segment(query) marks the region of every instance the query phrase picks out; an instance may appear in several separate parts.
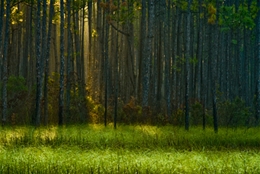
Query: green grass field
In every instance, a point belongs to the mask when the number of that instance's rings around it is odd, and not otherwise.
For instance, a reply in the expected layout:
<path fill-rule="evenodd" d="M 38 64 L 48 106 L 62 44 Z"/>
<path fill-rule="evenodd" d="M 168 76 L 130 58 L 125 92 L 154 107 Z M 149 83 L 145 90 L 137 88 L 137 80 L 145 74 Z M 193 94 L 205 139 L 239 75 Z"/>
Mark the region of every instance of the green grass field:
<path fill-rule="evenodd" d="M 216 135 L 210 127 L 204 131 L 200 128 L 191 128 L 189 132 L 183 129 L 170 126 L 159 127 L 153 126 L 120 126 L 116 131 L 111 126 L 105 127 L 101 125 L 82 125 L 78 126 L 56 127 L 42 127 L 37 129 L 30 127 L 0 128 L 0 173 L 88 173 L 189 173 L 260 173 L 260 128 L 221 129 Z"/>

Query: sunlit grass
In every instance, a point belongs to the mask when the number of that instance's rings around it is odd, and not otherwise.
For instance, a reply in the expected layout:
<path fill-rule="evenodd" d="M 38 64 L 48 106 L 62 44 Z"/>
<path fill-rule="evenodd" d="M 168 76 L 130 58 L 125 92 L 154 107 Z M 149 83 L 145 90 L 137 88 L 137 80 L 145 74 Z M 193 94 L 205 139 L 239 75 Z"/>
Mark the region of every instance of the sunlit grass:
<path fill-rule="evenodd" d="M 42 145 L 55 147 L 64 144 L 71 146 L 77 145 L 81 147 L 94 148 L 120 148 L 134 149 L 145 148 L 154 149 L 161 148 L 165 149 L 170 148 L 188 150 L 199 150 L 206 149 L 213 150 L 236 149 L 244 150 L 247 149 L 260 149 L 260 128 L 252 128 L 248 129 L 242 128 L 233 130 L 224 128 L 220 129 L 218 134 L 215 134 L 213 130 L 209 128 L 204 131 L 199 127 L 191 128 L 188 132 L 181 128 L 169 126 L 160 127 L 152 126 L 143 126 L 139 125 L 135 126 L 121 126 L 115 131 L 112 124 L 105 128 L 103 125 L 81 125 L 79 126 L 67 126 L 59 127 L 55 126 L 47 127 L 41 127 L 36 129 L 33 127 L 26 127 L 8 128 L 0 129 L 0 145 L 8 147 L 24 145 L 22 146 L 35 146 Z"/>
<path fill-rule="evenodd" d="M 166 151 L 162 150 L 151 150 L 139 151 L 141 150 L 131 151 L 122 149 L 114 150 L 107 149 L 105 150 L 91 150 L 74 147 L 68 148 L 33 147 L 28 147 L 9 150 L 0 151 L 0 171 L 5 174 L 8 170 L 11 173 L 18 173 L 22 171 L 25 173 L 29 172 L 34 173 L 260 173 L 260 164 L 259 152 L 247 152 L 249 151 L 235 152 L 201 151 L 182 151 L 170 150 Z"/>
<path fill-rule="evenodd" d="M 184 128 L 169 126 L 160 127 L 144 125 L 128 126 L 120 126 L 115 130 L 111 123 L 106 127 L 95 124 L 91 125 L 62 126 L 62 127 L 55 126 L 35 128 L 33 127 L 10 127 L 0 128 L 0 173 L 260 173 L 260 169 L 259 165 L 260 161 L 260 128 L 247 128 L 231 129 L 221 128 L 218 134 L 215 134 L 212 128 L 208 128 L 204 131 L 199 127 L 192 127 L 187 133 Z"/>

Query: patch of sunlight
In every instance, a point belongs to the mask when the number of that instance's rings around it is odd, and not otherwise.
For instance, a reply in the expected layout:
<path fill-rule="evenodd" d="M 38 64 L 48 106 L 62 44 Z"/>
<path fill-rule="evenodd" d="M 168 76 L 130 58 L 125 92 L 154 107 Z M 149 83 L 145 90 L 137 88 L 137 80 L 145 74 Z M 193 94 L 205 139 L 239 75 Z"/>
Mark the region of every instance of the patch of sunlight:
<path fill-rule="evenodd" d="M 96 130 L 100 130 L 104 129 L 104 125 L 102 124 L 91 124 L 90 127 L 91 129 Z"/>
<path fill-rule="evenodd" d="M 21 139 L 25 136 L 26 130 L 25 128 L 18 128 L 14 129 L 11 129 L 7 131 L 4 131 L 2 134 L 1 132 L 1 137 L 3 140 L 4 138 L 7 143 L 8 143 L 16 139 Z"/>
<path fill-rule="evenodd" d="M 153 135 L 158 135 L 162 134 L 162 132 L 158 127 L 154 126 L 145 125 L 141 125 L 139 126 L 135 126 L 134 129 L 140 131 L 149 135 L 155 136 Z"/>
<path fill-rule="evenodd" d="M 47 129 L 41 129 L 34 135 L 38 136 L 43 140 L 52 140 L 56 138 L 58 133 L 57 131 L 58 127 L 53 126 Z"/>

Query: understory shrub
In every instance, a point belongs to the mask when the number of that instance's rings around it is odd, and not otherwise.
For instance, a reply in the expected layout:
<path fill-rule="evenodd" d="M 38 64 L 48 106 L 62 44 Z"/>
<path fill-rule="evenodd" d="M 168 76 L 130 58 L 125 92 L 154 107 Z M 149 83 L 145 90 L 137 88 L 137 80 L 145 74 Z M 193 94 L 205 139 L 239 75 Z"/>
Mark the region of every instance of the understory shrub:
<path fill-rule="evenodd" d="M 226 126 L 229 127 L 248 126 L 248 121 L 252 115 L 252 112 L 251 112 L 249 107 L 246 106 L 245 101 L 238 97 L 236 97 L 233 101 L 227 100 L 223 101 L 218 103 L 218 107 L 219 121 L 220 125 Z"/>

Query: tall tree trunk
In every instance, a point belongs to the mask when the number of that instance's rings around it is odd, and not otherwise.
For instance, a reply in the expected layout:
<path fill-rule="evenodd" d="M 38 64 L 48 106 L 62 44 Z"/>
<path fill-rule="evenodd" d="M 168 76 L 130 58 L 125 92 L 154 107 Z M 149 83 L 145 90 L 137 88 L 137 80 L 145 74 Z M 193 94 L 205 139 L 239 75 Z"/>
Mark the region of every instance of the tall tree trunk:
<path fill-rule="evenodd" d="M 257 96 L 256 94 L 257 98 L 256 113 L 256 125 L 260 124 L 259 123 L 260 113 L 260 11 L 258 11 L 257 18 L 257 53 L 258 65 L 258 69 L 257 76 L 258 74 L 257 89 Z M 259 9 L 260 7 L 260 0 L 257 0 L 257 5 Z"/>
<path fill-rule="evenodd" d="M 114 76 L 114 129 L 116 129 L 117 125 L 118 109 L 118 79 L 119 81 L 118 72 L 118 58 L 119 60 L 118 51 L 119 47 L 118 42 L 119 36 L 118 32 L 116 32 L 115 51 L 115 59 Z M 119 21 L 117 21 L 117 26 L 116 26 L 118 29 L 119 25 Z M 117 5 L 118 9 L 119 7 L 119 0 L 117 0 L 118 7 Z M 118 19 L 119 17 L 119 12 L 117 15 Z"/>
<path fill-rule="evenodd" d="M 163 4 L 163 10 L 165 11 L 164 18 L 164 46 L 165 64 L 165 85 L 165 90 L 166 108 L 168 120 L 171 115 L 171 98 L 170 81 L 170 49 L 169 51 L 170 47 L 169 39 L 170 33 L 169 35 L 170 29 L 170 17 L 169 12 L 170 14 L 170 7 L 169 9 L 170 4 L 169 0 L 168 1 L 168 6 L 167 6 L 165 1 Z"/>
<path fill-rule="evenodd" d="M 200 15 L 202 12 L 202 0 L 199 0 L 199 6 L 198 23 L 199 23 L 198 30 L 198 35 L 197 52 L 198 63 L 197 80 L 197 97 L 200 102 L 201 100 L 201 83 L 202 75 L 201 71 L 202 67 L 202 56 L 203 44 L 202 29 L 203 31 L 202 24 L 202 18 L 201 20 Z"/>
<path fill-rule="evenodd" d="M 186 22 L 187 22 L 186 44 L 186 53 L 185 57 L 186 65 L 186 76 L 185 93 L 185 129 L 188 130 L 189 130 L 189 99 L 190 81 L 190 67 L 189 63 L 190 59 L 190 45 L 191 39 L 190 35 L 191 31 L 190 24 L 191 26 L 191 13 L 190 9 L 192 1 L 190 0 L 188 2 L 187 20 Z"/>
<path fill-rule="evenodd" d="M 41 45 L 42 41 L 40 37 L 41 37 L 41 1 L 39 0 L 37 0 L 37 17 L 36 22 L 37 20 L 36 37 L 36 73 L 37 71 L 36 81 L 37 85 L 36 90 L 36 113 L 34 122 L 35 126 L 39 126 L 40 125 L 41 111 L 41 100 L 42 80 L 42 64 L 41 49 Z"/>
<path fill-rule="evenodd" d="M 212 80 L 212 91 L 213 109 L 213 118 L 214 130 L 216 134 L 218 131 L 218 122 L 217 109 L 217 105 L 216 88 L 216 81 L 217 75 L 216 77 L 217 71 L 216 73 L 216 68 L 218 57 L 218 48 L 219 34 L 218 23 L 218 19 L 219 13 L 218 15 L 219 5 L 218 0 L 216 0 L 216 12 L 217 10 L 216 19 L 216 23 L 214 28 L 215 32 L 214 37 L 214 45 L 215 51 L 214 49 L 214 54 L 212 62 L 212 71 L 211 69 L 212 75 L 211 74 Z"/>
<path fill-rule="evenodd" d="M 3 25 L 4 21 L 3 23 L 4 11 L 4 0 L 1 0 L 0 3 L 0 79 L 2 79 L 2 72 L 3 74 L 2 67 L 3 66 L 2 63 L 3 63 L 2 56 L 2 47 L 3 43 L 2 45 L 3 35 Z"/>
<path fill-rule="evenodd" d="M 31 91 L 33 86 L 35 85 L 36 78 L 34 77 L 35 71 L 35 50 L 36 45 L 32 42 L 35 41 L 35 36 L 33 31 L 35 31 L 35 26 L 32 24 L 35 23 L 35 20 L 33 20 L 34 12 L 33 8 L 34 4 L 34 0 L 31 0 L 30 3 L 31 7 L 30 14 L 30 37 L 29 37 L 31 41 L 29 43 L 30 53 L 29 58 L 30 56 L 29 63 L 29 72 L 27 78 L 27 82 L 29 85 L 29 91 Z M 32 118 L 32 123 L 34 123 L 35 118 Z"/>
<path fill-rule="evenodd" d="M 72 49 L 71 38 L 70 40 L 71 36 L 71 1 L 69 0 L 66 1 L 67 13 L 67 38 L 68 42 L 67 45 L 67 70 L 66 75 L 67 75 L 66 92 L 66 99 L 65 116 L 65 120 L 69 118 L 70 114 L 70 100 L 71 96 L 70 94 L 71 90 L 72 78 L 72 65 L 72 57 L 71 53 L 72 53 L 71 47 Z"/>
<path fill-rule="evenodd" d="M 46 37 L 47 33 L 46 29 L 47 25 L 47 4 L 46 0 L 43 0 L 43 8 L 42 25 L 42 37 L 41 54 L 41 70 L 40 68 L 41 74 L 41 84 L 43 83 L 42 81 L 44 80 L 43 75 L 45 66 L 44 65 L 44 61 L 46 61 L 47 44 L 47 39 Z M 46 123 L 45 120 L 45 116 L 44 119 L 44 124 Z M 44 89 L 46 85 L 47 84 L 44 84 Z M 44 112 L 45 114 L 45 109 Z M 42 89 L 41 92 L 42 93 Z M 40 95 L 42 96 L 42 94 Z M 45 101 L 44 102 L 45 104 Z"/>
<path fill-rule="evenodd" d="M 3 51 L 3 76 L 2 97 L 2 103 L 3 107 L 2 112 L 2 125 L 5 125 L 7 120 L 7 83 L 8 79 L 7 70 L 7 54 L 9 39 L 9 35 L 10 11 L 10 0 L 7 0 L 6 3 L 6 20 L 5 31 L 5 35 Z"/>
<path fill-rule="evenodd" d="M 27 79 L 28 79 L 28 64 L 29 50 L 30 36 L 31 30 L 31 26 L 29 25 L 31 20 L 31 16 L 30 15 L 32 8 L 30 7 L 25 7 L 26 11 L 26 16 L 25 14 L 26 22 L 26 27 L 25 31 L 26 30 L 24 35 L 23 50 L 22 68 L 22 73 L 21 73 L 24 78 Z"/>
<path fill-rule="evenodd" d="M 144 48 L 145 50 L 145 44 L 146 40 L 145 36 L 146 32 L 146 0 L 142 0 L 142 8 L 141 17 L 140 26 L 141 24 L 140 34 L 139 57 L 139 69 L 138 76 L 139 74 L 138 81 L 138 93 L 139 99 L 137 100 L 141 101 L 142 91 L 142 87 L 143 69 L 143 65 L 145 56 L 144 52 L 145 54 Z"/>
<path fill-rule="evenodd" d="M 110 21 L 103 21 L 105 22 L 104 45 L 104 70 L 105 86 L 105 94 L 104 92 L 105 96 L 104 97 L 105 101 L 105 105 L 104 120 L 104 124 L 106 127 L 107 123 L 107 119 L 108 103 L 108 86 L 109 70 L 108 61 L 109 57 L 107 56 L 109 56 L 108 52 L 109 50 L 108 46 L 109 38 L 109 26 L 108 22 Z M 108 8 L 105 12 L 106 15 L 109 15 L 110 12 Z M 109 0 L 108 0 L 105 2 L 109 3 Z"/>
<path fill-rule="evenodd" d="M 88 3 L 88 31 L 89 29 L 88 36 L 88 40 L 89 38 L 88 45 L 88 61 L 89 59 L 88 64 L 89 62 L 87 78 L 88 79 L 90 80 L 92 77 L 93 79 L 93 74 L 90 73 L 93 73 L 94 67 L 93 68 L 94 62 L 93 60 L 94 56 L 92 54 L 92 46 L 93 48 L 92 43 L 92 15 L 93 11 L 92 2 L 93 4 L 92 0 L 89 0 Z M 91 83 L 90 85 L 92 85 Z M 82 51 L 83 53 L 83 50 Z"/>
<path fill-rule="evenodd" d="M 148 116 L 149 108 L 149 101 L 148 103 L 149 97 L 150 79 L 150 65 L 152 53 L 152 48 L 153 32 L 154 16 L 155 18 L 154 9 L 154 0 L 149 0 L 148 3 L 148 24 L 147 41 L 145 49 L 144 47 L 145 53 L 145 59 L 143 56 L 143 71 L 144 69 L 143 76 L 143 93 L 142 104 L 144 117 L 146 117 Z"/>
<path fill-rule="evenodd" d="M 59 96 L 59 125 L 61 125 L 63 124 L 64 114 L 64 70 L 65 66 L 64 49 L 64 1 L 62 0 L 60 0 L 60 22 L 61 20 L 60 27 L 60 79 Z"/>
<path fill-rule="evenodd" d="M 51 0 L 50 2 L 49 17 L 48 28 L 47 45 L 46 55 L 45 62 L 45 68 L 44 85 L 44 124 L 47 125 L 48 123 L 48 84 L 49 72 L 49 68 L 50 50 L 51 41 L 52 25 L 52 20 L 54 13 L 54 4 L 55 0 Z"/>

